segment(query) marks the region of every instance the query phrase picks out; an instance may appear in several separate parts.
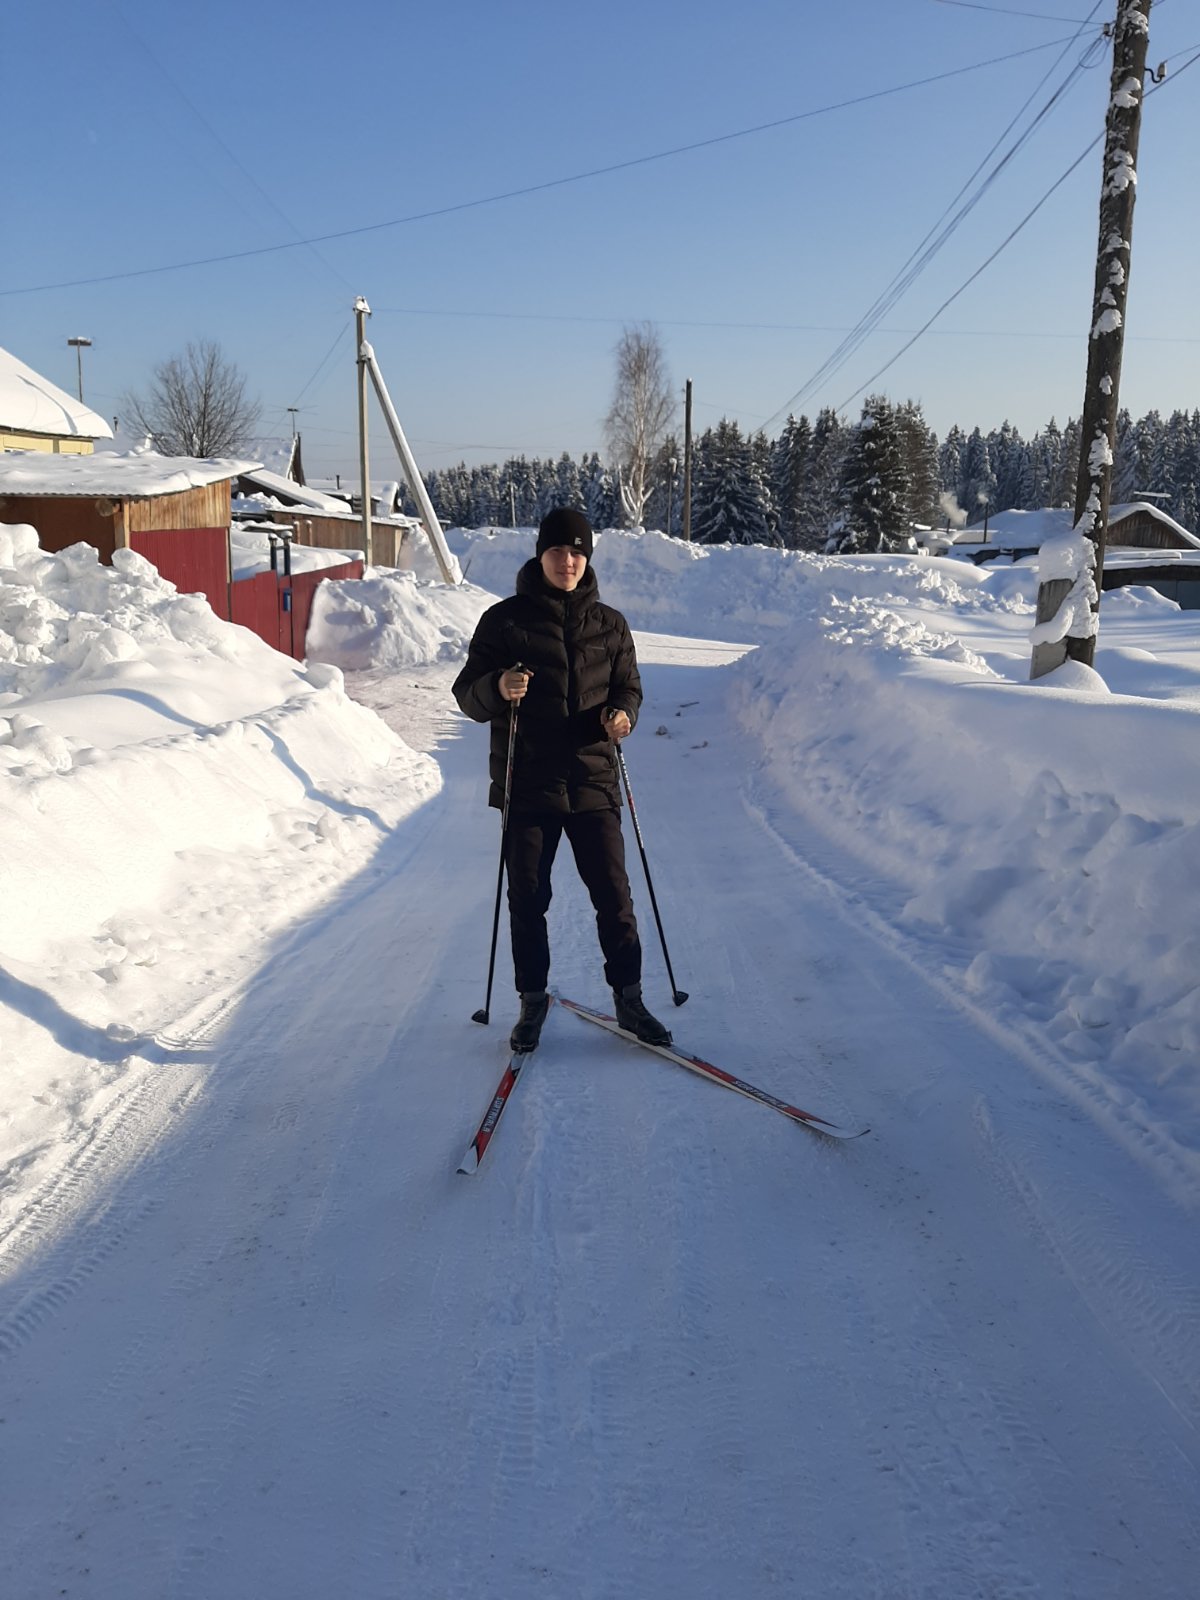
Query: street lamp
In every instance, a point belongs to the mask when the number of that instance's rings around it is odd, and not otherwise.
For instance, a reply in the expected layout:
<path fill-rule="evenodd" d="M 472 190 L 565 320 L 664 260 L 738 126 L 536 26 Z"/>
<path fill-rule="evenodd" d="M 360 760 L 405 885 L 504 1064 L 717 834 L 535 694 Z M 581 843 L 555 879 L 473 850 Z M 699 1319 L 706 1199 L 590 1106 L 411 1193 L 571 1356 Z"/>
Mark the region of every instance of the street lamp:
<path fill-rule="evenodd" d="M 78 386 L 78 396 L 81 403 L 83 402 L 82 357 L 82 348 L 92 346 L 92 339 L 85 337 L 78 336 L 67 338 L 67 346 L 76 348 L 77 360 Z"/>

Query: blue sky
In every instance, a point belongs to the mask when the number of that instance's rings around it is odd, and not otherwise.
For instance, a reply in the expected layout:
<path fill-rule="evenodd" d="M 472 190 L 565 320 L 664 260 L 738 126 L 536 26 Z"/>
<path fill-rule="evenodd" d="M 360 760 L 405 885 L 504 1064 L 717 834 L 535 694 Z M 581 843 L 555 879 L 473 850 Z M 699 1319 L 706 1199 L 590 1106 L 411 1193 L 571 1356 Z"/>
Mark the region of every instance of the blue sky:
<path fill-rule="evenodd" d="M 786 407 L 928 233 L 1092 10 L 1092 0 L 835 0 L 743 0 L 735 21 L 729 4 L 489 5 L 452 0 L 424 7 L 365 0 L 352 9 L 214 0 L 202 8 L 135 0 L 57 6 L 9 7 L 0 26 L 10 143 L 0 266 L 0 343 L 66 388 L 75 388 L 71 334 L 86 334 L 85 399 L 110 417 L 158 361 L 198 336 L 218 340 L 264 405 L 263 432 L 289 433 L 296 405 L 309 473 L 356 472 L 352 300 L 361 292 L 374 308 L 368 332 L 421 465 L 599 449 L 621 326 L 646 319 L 658 325 L 677 384 L 693 379 L 698 429 L 730 414 L 754 430 Z M 874 386 L 921 402 L 934 429 L 1015 422 L 1025 433 L 1080 410 L 1095 252 L 1101 150 L 1097 146 L 994 264 Z M 1135 412 L 1199 406 L 1200 319 L 1193 287 L 1200 236 L 1193 171 L 1200 140 L 1200 63 L 1145 104 L 1122 400 Z M 856 391 L 984 260 L 1102 128 L 1110 72 L 1107 48 L 1082 72 L 929 268 L 844 368 L 795 409 L 859 403 Z M 1200 49 L 1200 15 L 1182 0 L 1159 0 L 1151 15 L 1150 58 L 1178 69 Z M 1033 100 L 1027 122 L 1115 12 L 1117 0 L 1101 0 L 1089 26 Z M 881 92 L 1038 46 L 1051 47 L 895 94 Z M 394 458 L 376 417 L 371 464 L 379 476 Z M 144 270 L 259 249 L 269 253 L 170 271 Z M 371 227 L 318 245 L 273 246 Z M 629 162 L 638 164 L 565 184 L 556 181 Z"/>

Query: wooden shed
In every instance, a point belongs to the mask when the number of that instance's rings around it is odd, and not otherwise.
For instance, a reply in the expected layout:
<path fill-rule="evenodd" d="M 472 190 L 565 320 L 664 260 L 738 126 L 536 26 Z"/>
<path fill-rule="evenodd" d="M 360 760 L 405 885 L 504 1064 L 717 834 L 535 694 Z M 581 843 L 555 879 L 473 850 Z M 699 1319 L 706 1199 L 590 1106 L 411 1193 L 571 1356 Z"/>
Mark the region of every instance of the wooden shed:
<path fill-rule="evenodd" d="M 105 451 L 91 456 L 0 453 L 0 521 L 33 524 L 46 551 L 58 552 L 80 541 L 95 546 L 102 561 L 110 562 L 116 549 L 129 548 L 146 557 L 183 592 L 202 592 L 219 616 L 229 618 L 231 483 L 248 462 L 165 457 L 144 450 L 120 455 Z"/>

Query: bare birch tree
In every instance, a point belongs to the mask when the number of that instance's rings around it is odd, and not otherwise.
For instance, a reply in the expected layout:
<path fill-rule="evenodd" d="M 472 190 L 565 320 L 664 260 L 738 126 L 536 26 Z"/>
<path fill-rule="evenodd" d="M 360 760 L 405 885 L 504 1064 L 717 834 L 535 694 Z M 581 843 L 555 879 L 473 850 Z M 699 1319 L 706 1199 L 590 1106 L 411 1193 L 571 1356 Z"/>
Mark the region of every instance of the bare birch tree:
<path fill-rule="evenodd" d="M 247 398 L 245 378 L 214 341 L 189 342 L 182 354 L 173 356 L 155 367 L 150 387 L 144 394 L 133 392 L 124 395 L 122 405 L 136 427 L 152 439 L 156 448 L 165 454 L 204 457 L 221 456 L 244 448 L 258 421 L 260 410 L 258 403 Z"/>
<path fill-rule="evenodd" d="M 622 508 L 630 526 L 641 527 L 647 500 L 651 492 L 650 463 L 672 420 L 676 403 L 660 338 L 652 324 L 644 323 L 625 328 L 615 350 L 616 374 L 613 399 L 605 423 L 608 444 L 619 473 Z"/>

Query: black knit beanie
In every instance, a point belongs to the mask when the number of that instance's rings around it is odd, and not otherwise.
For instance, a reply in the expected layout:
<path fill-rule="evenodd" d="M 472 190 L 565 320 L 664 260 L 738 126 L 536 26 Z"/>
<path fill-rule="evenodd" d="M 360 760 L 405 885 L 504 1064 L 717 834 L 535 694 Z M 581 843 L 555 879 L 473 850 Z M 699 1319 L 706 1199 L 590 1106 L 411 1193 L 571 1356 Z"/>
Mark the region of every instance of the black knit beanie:
<path fill-rule="evenodd" d="M 540 524 L 535 555 L 539 559 L 548 550 L 561 546 L 565 546 L 583 554 L 590 561 L 593 551 L 594 537 L 592 528 L 587 518 L 579 511 L 564 507 L 557 507 L 549 512 Z"/>

